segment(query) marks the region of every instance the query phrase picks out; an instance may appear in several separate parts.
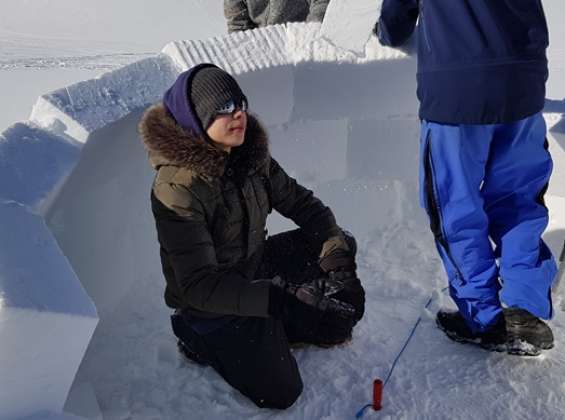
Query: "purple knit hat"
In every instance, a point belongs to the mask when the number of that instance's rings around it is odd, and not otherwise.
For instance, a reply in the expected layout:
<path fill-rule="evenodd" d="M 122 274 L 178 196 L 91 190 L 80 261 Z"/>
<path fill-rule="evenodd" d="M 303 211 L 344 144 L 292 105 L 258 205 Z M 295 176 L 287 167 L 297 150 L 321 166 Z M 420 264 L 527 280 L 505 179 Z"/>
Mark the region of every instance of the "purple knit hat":
<path fill-rule="evenodd" d="M 216 110 L 222 107 L 228 100 L 234 100 L 237 104 L 247 100 L 236 80 L 229 74 L 215 65 L 207 63 L 198 65 L 180 74 L 175 82 L 165 94 L 163 102 L 167 110 L 177 123 L 187 131 L 199 136 L 203 135 L 208 127 L 214 119 Z"/>

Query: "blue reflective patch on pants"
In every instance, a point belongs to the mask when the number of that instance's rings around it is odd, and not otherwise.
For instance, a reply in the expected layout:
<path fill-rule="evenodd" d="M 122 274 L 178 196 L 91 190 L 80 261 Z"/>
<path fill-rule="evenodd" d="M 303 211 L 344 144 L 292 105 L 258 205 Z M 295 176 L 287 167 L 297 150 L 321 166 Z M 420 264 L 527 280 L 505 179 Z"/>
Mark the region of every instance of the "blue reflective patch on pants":
<path fill-rule="evenodd" d="M 540 112 L 530 117 L 512 123 L 485 125 L 448 125 L 424 121 L 422 125 L 420 151 L 420 201 L 429 216 L 437 247 L 448 276 L 451 295 L 468 324 L 476 332 L 485 331 L 501 313 L 501 301 L 511 307 L 520 307 L 541 318 L 548 319 L 552 316 L 551 286 L 557 271 L 556 263 L 541 236 L 548 224 L 548 212 L 543 200 L 552 169 L 552 160 L 547 148 L 545 123 Z"/>

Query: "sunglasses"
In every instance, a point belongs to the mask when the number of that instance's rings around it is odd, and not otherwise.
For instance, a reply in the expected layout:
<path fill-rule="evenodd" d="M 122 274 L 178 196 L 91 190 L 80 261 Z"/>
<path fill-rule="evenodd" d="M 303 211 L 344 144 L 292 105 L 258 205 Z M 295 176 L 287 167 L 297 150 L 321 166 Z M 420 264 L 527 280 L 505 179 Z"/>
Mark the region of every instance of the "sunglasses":
<path fill-rule="evenodd" d="M 243 112 L 247 112 L 248 108 L 248 104 L 246 99 L 242 99 L 240 104 L 236 104 L 236 102 L 232 99 L 230 99 L 226 104 L 216 111 L 216 115 L 232 115 L 236 112 L 235 111 L 239 109 Z"/>

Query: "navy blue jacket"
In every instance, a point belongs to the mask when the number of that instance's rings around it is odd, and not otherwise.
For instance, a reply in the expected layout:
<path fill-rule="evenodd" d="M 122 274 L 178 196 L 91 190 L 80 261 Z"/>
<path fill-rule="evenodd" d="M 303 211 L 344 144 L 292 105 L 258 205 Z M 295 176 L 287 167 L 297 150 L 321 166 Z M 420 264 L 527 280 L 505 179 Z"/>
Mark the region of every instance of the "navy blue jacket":
<path fill-rule="evenodd" d="M 543 110 L 545 95 L 545 84 L 548 74 L 546 54 L 548 43 L 548 31 L 541 0 L 384 0 L 376 34 L 383 45 L 400 46 L 411 36 L 418 19 L 418 97 L 420 101 L 420 119 L 449 124 L 482 124 L 505 123 L 519 120 Z"/>

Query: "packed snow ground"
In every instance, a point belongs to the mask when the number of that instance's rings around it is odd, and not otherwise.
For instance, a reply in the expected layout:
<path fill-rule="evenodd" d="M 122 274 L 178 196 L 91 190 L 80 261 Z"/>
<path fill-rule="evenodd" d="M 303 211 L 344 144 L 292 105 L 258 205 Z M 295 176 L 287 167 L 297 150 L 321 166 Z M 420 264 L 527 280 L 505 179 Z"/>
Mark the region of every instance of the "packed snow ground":
<path fill-rule="evenodd" d="M 79 276 L 119 285 L 121 278 L 136 278 L 135 287 L 115 293 L 120 299 L 108 308 L 99 308 L 102 316 L 67 401 L 66 410 L 91 419 L 208 419 L 241 418 L 337 419 L 352 418 L 358 409 L 370 400 L 372 379 L 384 378 L 419 315 L 424 318 L 385 390 L 384 407 L 380 413 L 367 412 L 366 418 L 411 419 L 562 418 L 565 408 L 564 312 L 558 312 L 551 324 L 556 335 L 556 348 L 537 358 L 526 359 L 490 353 L 448 341 L 435 326 L 433 316 L 440 306 L 451 306 L 451 300 L 440 292 L 446 283 L 424 215 L 417 207 L 416 184 L 401 179 L 395 171 L 411 172 L 418 139 L 413 138 L 413 152 L 400 162 L 394 159 L 406 152 L 403 145 L 371 146 L 371 138 L 367 139 L 365 156 L 361 147 L 348 154 L 357 168 L 351 173 L 345 165 L 340 178 L 328 179 L 327 162 L 337 165 L 343 160 L 336 137 L 349 130 L 338 122 L 328 124 L 328 141 L 335 145 L 320 164 L 307 168 L 314 161 L 295 156 L 293 148 L 302 150 L 312 129 L 307 122 L 290 127 L 281 127 L 273 132 L 273 152 L 300 180 L 313 187 L 318 195 L 334 209 L 341 225 L 352 230 L 360 242 L 359 273 L 367 291 L 367 312 L 355 332 L 352 344 L 329 350 L 312 347 L 295 351 L 305 385 L 305 392 L 291 409 L 285 412 L 259 410 L 230 387 L 211 369 L 188 364 L 179 356 L 169 326 L 169 311 L 163 304 L 162 293 L 164 287 L 146 194 L 152 175 L 143 150 L 132 130 L 141 114 L 135 112 L 107 130 L 118 135 L 108 144 L 103 133 L 92 137 L 83 150 L 83 157 L 46 219 Z M 88 2 L 64 2 L 68 10 L 59 9 L 56 2 L 45 0 L 37 8 L 52 18 L 63 19 L 70 9 L 68 32 L 57 34 L 63 42 L 74 43 L 72 37 L 80 33 L 80 23 L 90 23 L 95 39 L 97 19 L 77 13 L 78 5 L 88 6 Z M 565 236 L 565 198 L 555 195 L 547 197 L 552 219 L 545 238 L 557 254 Z M 13 93 L 24 76 L 29 87 L 59 73 L 51 68 L 48 73 L 18 74 L 5 88 Z M 17 4 L 16 16 L 27 24 L 33 16 L 29 0 Z M 548 97 L 557 101 L 565 96 L 562 80 L 551 80 Z M 551 28 L 562 29 L 555 24 L 560 8 L 548 16 Z M 554 63 L 565 63 L 558 47 L 553 49 Z M 108 53 L 93 47 L 84 49 L 88 56 Z M 565 114 L 565 108 L 556 101 L 554 114 Z M 37 60 L 22 51 L 17 60 Z M 430 296 L 435 298 L 428 311 L 423 309 Z M 322 102 L 311 112 L 324 114 Z M 98 4 L 108 8 L 110 2 L 91 3 L 90 11 Z M 128 13 L 119 6 L 117 16 L 124 18 Z M 375 86 L 376 101 L 384 86 Z M 139 46 L 130 50 L 142 53 L 149 50 Z M 23 70 L 13 67 L 1 76 Z M 394 74 L 384 83 L 394 86 Z M 134 223 L 126 229 L 122 223 L 128 219 Z M 271 226 L 282 227 L 280 220 L 273 220 Z M 53 56 L 75 57 L 58 51 Z M 4 101 L 1 107 L 7 110 L 13 105 Z M 370 135 L 372 127 L 358 128 Z M 563 153 L 554 141 L 555 154 Z M 182 2 L 199 6 L 203 1 Z M 387 126 L 379 132 L 386 138 Z M 296 104 L 299 111 L 307 103 Z M 545 2 L 556 6 L 558 0 Z M 125 196 L 127 203 L 117 200 Z"/>

